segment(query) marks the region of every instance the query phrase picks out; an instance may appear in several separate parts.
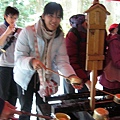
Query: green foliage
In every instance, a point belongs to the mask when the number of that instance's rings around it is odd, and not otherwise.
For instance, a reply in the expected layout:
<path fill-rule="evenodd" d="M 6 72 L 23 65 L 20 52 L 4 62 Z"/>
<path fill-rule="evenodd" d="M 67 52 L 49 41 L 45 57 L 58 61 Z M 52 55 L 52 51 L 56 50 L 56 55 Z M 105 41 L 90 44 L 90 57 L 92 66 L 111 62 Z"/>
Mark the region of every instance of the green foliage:
<path fill-rule="evenodd" d="M 90 3 L 92 3 L 91 0 L 83 0 L 82 4 L 83 3 L 82 7 L 83 6 L 85 6 L 81 9 L 83 9 L 83 12 L 87 10 L 92 4 Z"/>
<path fill-rule="evenodd" d="M 45 4 L 51 1 L 52 0 L 0 0 L 0 7 L 1 5 L 0 12 L 0 23 L 3 22 L 4 18 L 4 12 L 6 7 L 9 6 L 13 6 L 17 8 L 19 10 L 20 14 L 17 24 L 17 25 L 21 27 L 25 27 L 26 25 L 30 23 L 35 22 L 36 18 L 37 20 L 40 15 L 41 15 Z"/>
<path fill-rule="evenodd" d="M 86 11 L 92 4 L 93 0 L 0 0 L 0 23 L 4 21 L 4 11 L 7 6 L 13 6 L 17 7 L 20 12 L 20 15 L 18 20 L 17 25 L 21 27 L 25 27 L 27 25 L 35 22 L 42 13 L 43 11 L 43 9 L 47 2 L 54 1 L 60 3 L 62 5 L 64 12 L 64 18 L 61 23 L 62 26 L 65 33 L 66 34 L 70 27 L 69 20 L 70 16 L 72 16 L 74 14 L 82 13 Z M 105 0 L 100 0 L 100 3 L 104 4 L 106 3 L 106 5 L 111 13 L 111 17 L 109 17 L 109 21 L 107 18 L 107 26 L 112 23 L 113 23 L 113 18 L 115 22 L 119 22 L 119 18 L 120 18 L 119 12 L 116 13 L 115 17 L 113 17 L 115 10 L 113 9 L 119 8 L 120 2 L 114 3 L 110 2 L 105 2 Z M 109 7 L 112 6 L 115 5 L 114 7 Z M 119 11 L 118 9 L 117 11 Z"/>
<path fill-rule="evenodd" d="M 20 14 L 17 24 L 18 26 L 23 27 L 28 23 L 34 21 L 34 20 L 37 15 L 37 11 L 41 11 L 37 9 L 41 8 L 40 7 L 39 0 L 28 0 L 30 1 L 26 0 L 9 0 L 11 1 L 7 0 L 3 0 L 3 1 L 1 0 L 0 3 L 1 8 L 0 11 L 0 22 L 3 22 L 4 19 L 3 14 L 4 16 L 4 11 L 7 6 L 14 6 L 19 10 Z"/>
<path fill-rule="evenodd" d="M 38 18 L 42 13 L 44 7 L 46 3 L 51 2 L 49 1 L 54 1 L 56 0 L 1 0 L 0 1 L 0 7 L 1 5 L 0 12 L 0 22 L 3 22 L 4 18 L 3 16 L 5 8 L 10 5 L 10 6 L 14 6 L 17 7 L 20 12 L 20 15 L 18 20 L 17 25 L 21 27 L 24 27 L 30 23 L 35 22 L 36 18 L 37 20 Z M 64 21 L 63 19 L 62 23 L 64 27 L 64 29 L 66 32 L 69 27 L 69 20 L 68 20 L 71 15 L 74 14 L 72 8 L 71 10 L 72 5 L 70 1 L 70 0 L 57 0 L 55 1 L 57 2 L 58 2 L 63 6 L 64 12 Z M 88 0 L 81 0 L 83 5 L 81 6 L 85 6 L 80 10 L 84 11 L 87 10 L 90 3 L 90 1 Z M 75 1 L 79 3 L 79 0 L 77 0 Z M 79 7 L 80 6 L 76 7 L 79 8 Z"/>

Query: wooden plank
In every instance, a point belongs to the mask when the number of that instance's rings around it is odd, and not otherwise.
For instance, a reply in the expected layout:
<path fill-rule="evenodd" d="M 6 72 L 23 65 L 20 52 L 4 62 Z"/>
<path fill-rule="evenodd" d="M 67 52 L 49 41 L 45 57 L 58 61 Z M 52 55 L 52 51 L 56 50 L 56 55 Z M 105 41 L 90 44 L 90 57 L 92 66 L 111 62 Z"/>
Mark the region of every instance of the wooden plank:
<path fill-rule="evenodd" d="M 90 12 L 88 18 L 88 22 L 92 25 L 101 25 L 101 26 L 105 25 L 106 15 L 106 13 L 100 9 L 98 8 Z M 100 27 L 96 28 L 96 29 L 100 29 L 98 28 Z M 99 14 L 99 15 L 98 16 L 98 14 Z M 97 20 L 98 20 L 98 21 L 97 22 Z M 91 29 L 91 28 L 90 27 L 90 29 Z M 104 28 L 103 27 L 103 29 L 104 29 Z"/>
<path fill-rule="evenodd" d="M 103 5 L 99 4 L 96 4 L 92 6 L 86 11 L 88 14 L 88 22 L 87 37 L 87 41 L 86 58 L 87 58 L 86 61 L 86 70 L 88 70 L 92 71 L 92 79 L 91 88 L 90 95 L 91 93 L 90 105 L 92 110 L 94 110 L 95 106 L 95 101 L 94 97 L 96 93 L 95 87 L 97 79 L 97 72 L 98 70 L 102 70 L 104 57 L 103 53 L 104 49 L 104 45 L 105 29 L 106 25 L 105 24 L 106 18 L 106 14 L 109 12 L 107 12 L 105 7 Z"/>
<path fill-rule="evenodd" d="M 99 25 L 91 24 L 87 26 L 89 27 L 87 28 L 94 29 L 104 30 L 105 26 L 106 25 Z"/>
<path fill-rule="evenodd" d="M 95 30 L 95 32 L 93 42 L 93 50 L 94 48 L 93 53 L 94 55 L 99 53 L 98 49 L 99 47 L 99 30 Z"/>
<path fill-rule="evenodd" d="M 93 70 L 94 69 L 93 64 L 94 61 L 86 61 L 86 65 L 85 69 L 89 71 Z M 102 70 L 103 68 L 103 61 L 97 61 L 98 65 L 97 63 L 97 70 Z"/>
<path fill-rule="evenodd" d="M 90 61 L 103 60 L 104 60 L 104 55 L 90 55 L 86 57 L 86 60 Z"/>
<path fill-rule="evenodd" d="M 100 32 L 99 37 L 99 49 L 98 47 L 99 54 L 103 54 L 104 53 L 104 49 L 105 37 L 105 30 L 100 30 L 99 34 Z"/>
<path fill-rule="evenodd" d="M 90 104 L 91 110 L 94 110 L 95 106 L 95 99 L 96 91 L 95 87 L 97 80 L 97 61 L 94 61 L 93 64 L 92 77 L 91 87 L 90 96 L 91 97 L 90 100 Z"/>
<path fill-rule="evenodd" d="M 87 39 L 89 39 L 87 42 L 87 46 L 88 46 L 86 50 L 86 53 L 91 55 L 94 54 L 103 54 L 104 46 L 105 31 L 106 30 L 89 30 L 87 35 Z"/>

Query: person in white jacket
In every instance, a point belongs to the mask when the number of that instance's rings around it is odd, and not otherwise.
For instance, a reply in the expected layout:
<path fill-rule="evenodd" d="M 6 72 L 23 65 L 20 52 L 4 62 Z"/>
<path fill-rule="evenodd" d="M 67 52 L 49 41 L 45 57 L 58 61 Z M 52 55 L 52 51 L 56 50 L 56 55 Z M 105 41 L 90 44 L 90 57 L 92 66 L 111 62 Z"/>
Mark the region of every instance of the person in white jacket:
<path fill-rule="evenodd" d="M 14 54 L 15 56 L 14 79 L 17 84 L 18 91 L 18 95 L 20 102 L 21 106 L 21 110 L 29 112 L 31 112 L 31 109 L 33 97 L 33 94 L 35 91 L 36 95 L 36 104 L 40 104 L 39 105 L 43 103 L 42 99 L 38 93 L 39 87 L 40 85 L 40 90 L 43 86 L 42 82 L 45 81 L 49 81 L 53 83 L 55 84 L 53 85 L 59 85 L 60 81 L 59 75 L 50 72 L 47 68 L 51 69 L 57 72 L 58 70 L 64 75 L 70 79 L 71 80 L 67 80 L 72 84 L 74 88 L 81 89 L 83 85 L 82 84 L 82 80 L 77 77 L 74 71 L 69 62 L 69 59 L 66 50 L 65 42 L 64 37 L 61 26 L 60 27 L 60 22 L 63 17 L 63 10 L 61 5 L 55 2 L 50 2 L 44 7 L 44 11 L 38 22 L 31 26 L 29 26 L 23 29 L 19 35 L 17 41 Z M 18 120 L 29 120 L 30 118 L 29 116 L 21 115 Z M 49 95 L 50 95 L 47 90 L 49 89 L 47 87 L 44 92 L 46 93 L 42 96 Z M 73 83 L 78 83 L 77 85 Z M 38 74 L 39 72 L 39 76 L 38 78 Z M 40 80 L 38 79 L 40 76 Z M 39 93 L 41 94 L 41 90 Z"/>

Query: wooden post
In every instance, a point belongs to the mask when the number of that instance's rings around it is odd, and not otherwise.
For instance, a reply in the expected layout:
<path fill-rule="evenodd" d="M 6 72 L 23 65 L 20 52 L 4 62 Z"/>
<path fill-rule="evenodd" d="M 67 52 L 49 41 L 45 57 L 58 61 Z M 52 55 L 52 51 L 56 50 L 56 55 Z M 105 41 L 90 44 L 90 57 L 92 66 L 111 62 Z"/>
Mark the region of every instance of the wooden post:
<path fill-rule="evenodd" d="M 99 0 L 94 0 L 93 3 L 94 4 L 99 3 Z"/>
<path fill-rule="evenodd" d="M 92 71 L 92 74 L 91 79 L 92 77 L 91 84 L 91 88 L 90 95 L 91 99 L 90 100 L 90 104 L 91 110 L 94 110 L 95 106 L 95 97 L 96 91 L 95 87 L 97 80 L 97 72 L 98 70 L 102 70 L 103 66 L 104 54 L 103 56 L 104 51 L 104 47 L 105 33 L 106 26 L 105 24 L 106 18 L 106 14 L 110 14 L 102 4 L 99 4 L 99 0 L 94 0 L 93 3 L 93 5 L 84 13 L 87 13 L 88 28 L 87 29 L 87 42 L 86 59 L 86 70 L 91 71 Z"/>

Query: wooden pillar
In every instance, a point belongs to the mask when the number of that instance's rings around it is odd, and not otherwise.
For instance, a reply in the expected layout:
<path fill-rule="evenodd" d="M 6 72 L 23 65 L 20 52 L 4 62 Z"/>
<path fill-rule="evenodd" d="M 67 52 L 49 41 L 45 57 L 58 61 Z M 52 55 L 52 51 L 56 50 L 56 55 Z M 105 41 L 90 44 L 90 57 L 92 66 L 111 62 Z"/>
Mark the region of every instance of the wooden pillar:
<path fill-rule="evenodd" d="M 99 4 L 99 0 L 94 0 L 93 3 L 93 5 L 84 13 L 87 13 L 88 24 L 87 33 L 87 42 L 86 59 L 86 70 L 90 71 L 92 72 L 91 79 L 92 77 L 91 84 L 91 88 L 90 95 L 91 99 L 90 100 L 90 104 L 91 110 L 94 110 L 95 106 L 95 99 L 96 91 L 95 87 L 97 80 L 97 72 L 98 70 L 102 70 L 103 66 L 104 54 L 104 46 L 105 34 L 106 24 L 105 26 L 106 16 L 108 14 L 110 14 L 102 4 Z"/>

